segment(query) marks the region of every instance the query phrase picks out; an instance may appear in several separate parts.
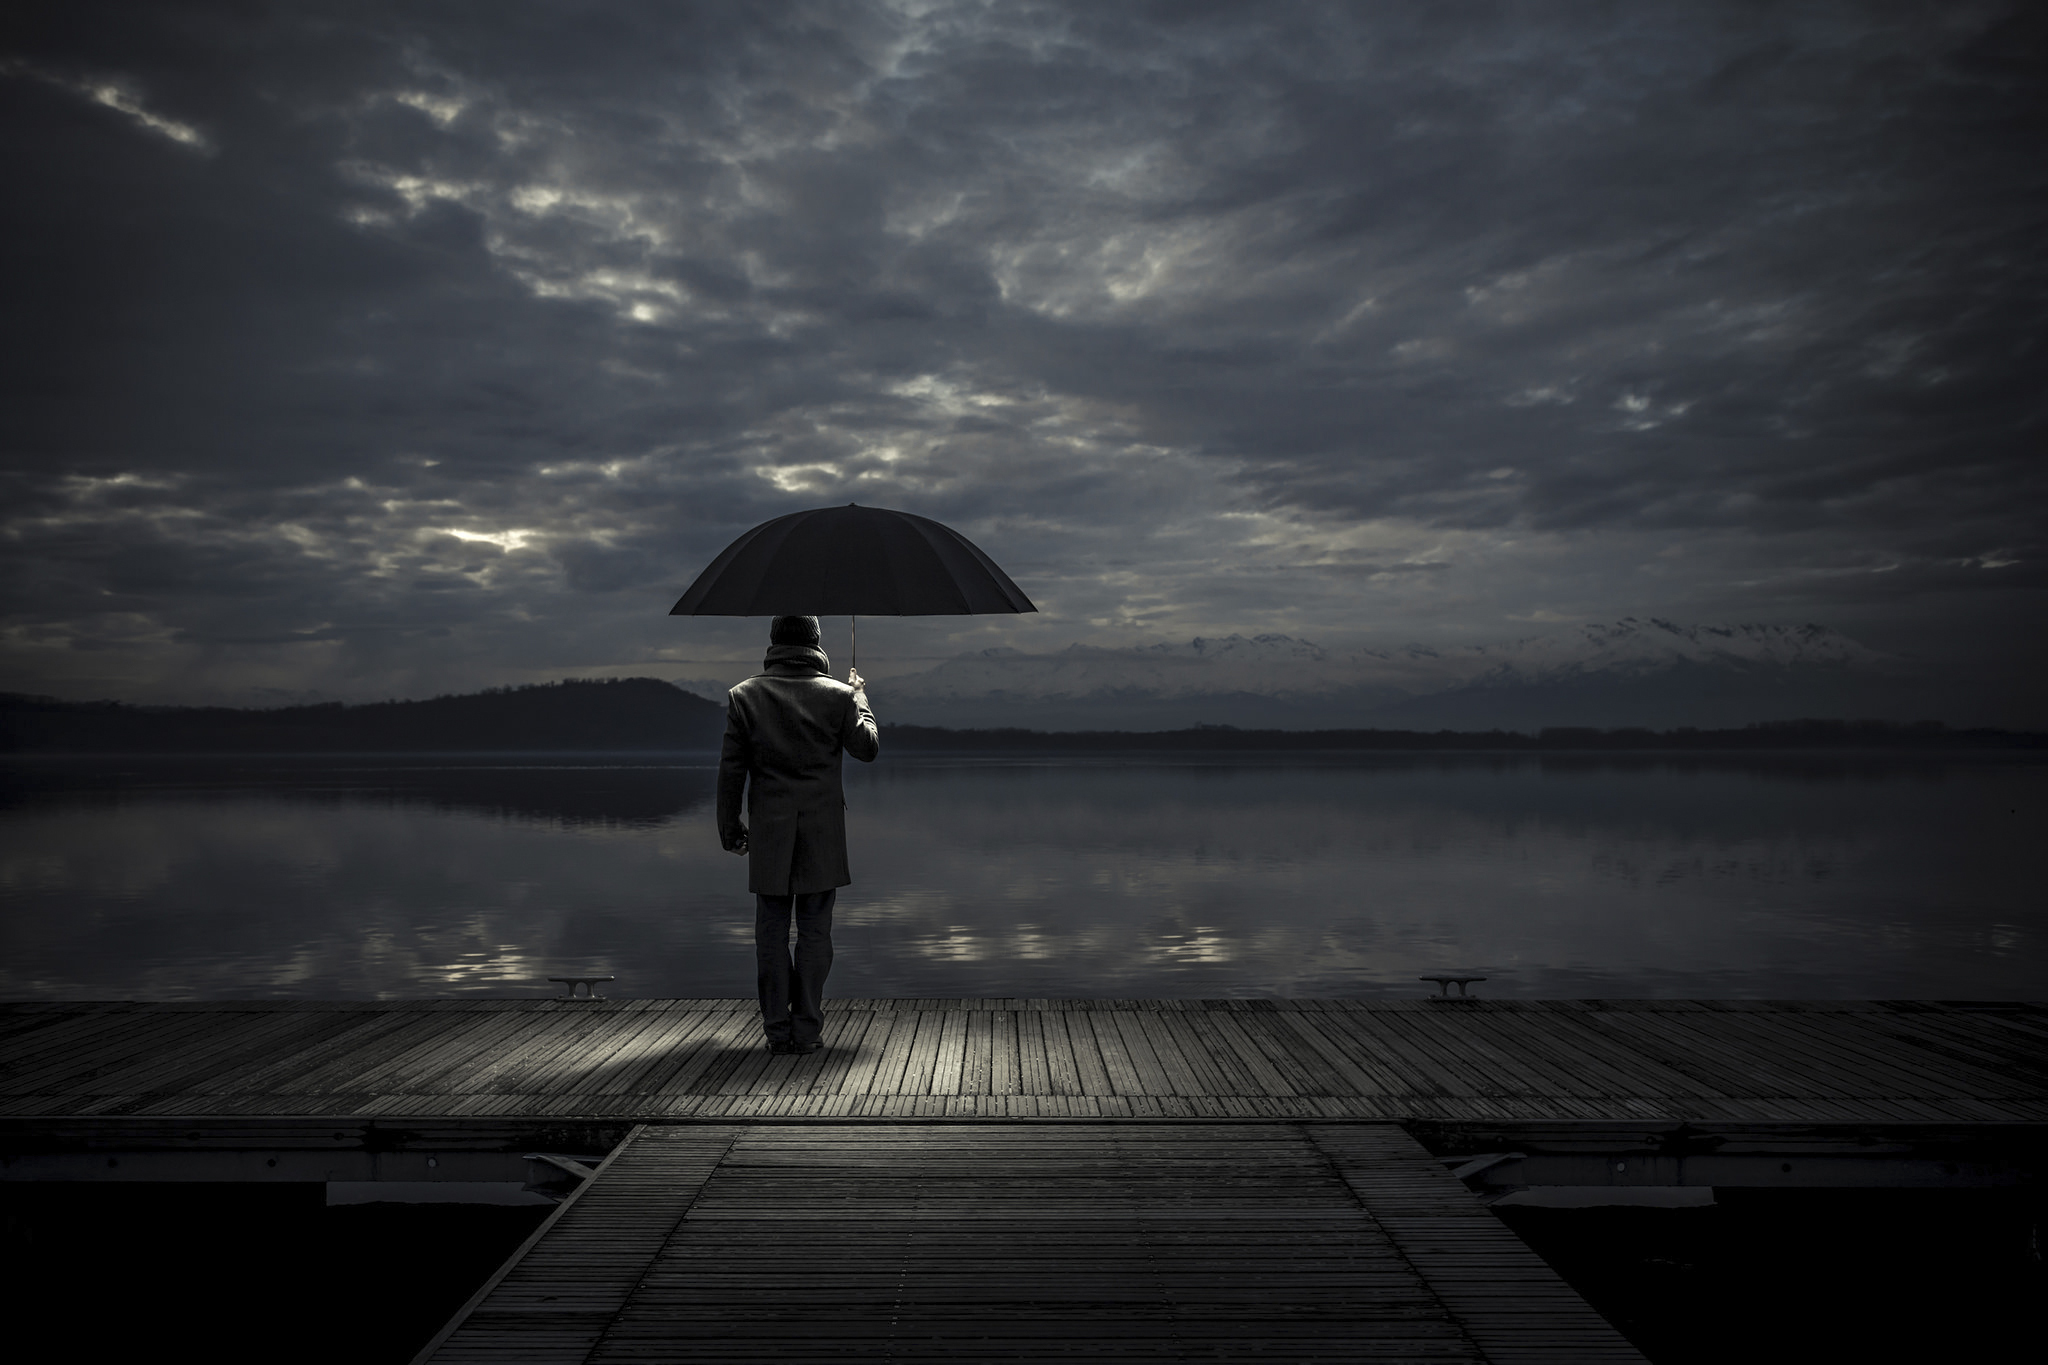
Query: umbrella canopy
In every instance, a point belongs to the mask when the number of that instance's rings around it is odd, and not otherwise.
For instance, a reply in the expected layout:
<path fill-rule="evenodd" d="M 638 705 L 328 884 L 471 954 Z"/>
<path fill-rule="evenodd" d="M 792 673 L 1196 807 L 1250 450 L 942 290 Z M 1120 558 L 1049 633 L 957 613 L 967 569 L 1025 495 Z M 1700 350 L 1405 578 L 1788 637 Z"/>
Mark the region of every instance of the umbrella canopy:
<path fill-rule="evenodd" d="M 904 512 L 851 505 L 792 513 L 766 522 L 741 535 L 705 569 L 671 610 L 671 615 L 937 615 L 1036 612 L 1035 606 L 988 556 L 960 534 L 935 521 Z"/>

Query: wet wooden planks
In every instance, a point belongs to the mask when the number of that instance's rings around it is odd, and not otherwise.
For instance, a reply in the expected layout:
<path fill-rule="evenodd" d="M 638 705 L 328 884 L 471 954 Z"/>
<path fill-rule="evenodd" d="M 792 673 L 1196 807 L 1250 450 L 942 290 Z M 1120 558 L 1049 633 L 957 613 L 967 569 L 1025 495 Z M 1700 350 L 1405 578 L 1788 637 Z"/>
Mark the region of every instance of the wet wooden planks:
<path fill-rule="evenodd" d="M 0 1005 L 0 1115 L 294 1115 L 657 1118 L 863 1118 L 1684 1119 L 1727 1123 L 2048 1121 L 2048 1006 L 1991 1007 L 1921 1002 L 1072 1000 L 851 1000 L 830 1002 L 825 1051 L 804 1058 L 772 1057 L 763 1050 L 750 1001 L 483 1001 L 34 1004 Z"/>
<path fill-rule="evenodd" d="M 820 1125 L 640 1130 L 571 1209 L 547 1227 L 426 1356 L 437 1362 L 1157 1359 L 1185 1360 L 1622 1362 L 1642 1359 L 1417 1145 L 1393 1126 L 1325 1131 L 1292 1125 Z M 632 1211 L 639 1220 L 626 1240 L 609 1237 L 599 1207 Z M 637 1194 L 601 1204 L 612 1181 Z M 649 1229 L 664 1218 L 670 1230 L 655 1246 Z"/>
<path fill-rule="evenodd" d="M 1304 1132 L 1329 1158 L 1344 1181 L 1490 1361 L 1501 1364 L 1636 1359 L 1638 1354 L 1528 1247 L 1506 1231 L 1498 1219 L 1407 1134 L 1393 1125 L 1308 1125 Z"/>
<path fill-rule="evenodd" d="M 583 1185 L 561 1205 L 420 1354 L 445 1364 L 583 1361 L 625 1305 L 739 1135 L 737 1126 L 694 1126 L 632 1131 L 598 1169 L 598 1178 Z"/>

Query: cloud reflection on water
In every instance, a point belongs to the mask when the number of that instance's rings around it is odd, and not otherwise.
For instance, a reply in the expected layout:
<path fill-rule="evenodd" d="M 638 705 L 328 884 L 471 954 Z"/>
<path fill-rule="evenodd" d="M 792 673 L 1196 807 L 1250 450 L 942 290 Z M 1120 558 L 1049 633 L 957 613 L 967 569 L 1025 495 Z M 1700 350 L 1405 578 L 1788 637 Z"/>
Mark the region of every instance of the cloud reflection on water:
<path fill-rule="evenodd" d="M 1487 994 L 1532 996 L 2016 996 L 2036 992 L 2048 963 L 2027 850 L 2040 844 L 2046 766 L 2018 761 L 1544 759 L 1484 757 L 925 759 L 897 755 L 848 775 L 855 885 L 842 893 L 833 995 L 1161 996 L 1418 994 L 1420 973 L 1460 967 L 1488 974 Z M 720 852 L 709 827 L 710 766 L 701 758 L 630 763 L 239 762 L 15 766 L 0 813 L 0 993 L 11 998 L 199 998 L 553 994 L 547 975 L 616 974 L 619 996 L 743 995 L 751 989 L 751 915 L 743 862 Z"/>

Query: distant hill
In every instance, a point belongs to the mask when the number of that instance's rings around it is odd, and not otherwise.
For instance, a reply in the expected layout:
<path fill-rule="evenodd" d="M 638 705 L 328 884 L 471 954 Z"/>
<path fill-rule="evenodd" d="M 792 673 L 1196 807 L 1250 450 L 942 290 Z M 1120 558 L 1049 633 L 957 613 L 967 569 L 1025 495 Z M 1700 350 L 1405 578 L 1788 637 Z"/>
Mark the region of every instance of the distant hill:
<path fill-rule="evenodd" d="M 352 705 L 335 703 L 260 710 L 138 706 L 112 702 L 78 703 L 17 695 L 0 696 L 0 752 L 90 753 L 531 751 L 702 749 L 718 747 L 724 726 L 724 707 L 657 679 L 635 678 L 611 680 L 577 680 L 421 700 Z"/>
<path fill-rule="evenodd" d="M 725 707 L 658 679 L 566 681 L 422 700 L 355 705 L 323 704 L 260 710 L 138 706 L 0 694 L 0 753 L 225 753 L 639 751 L 716 749 L 723 734 Z M 1573 728 L 1489 729 L 1241 729 L 1226 725 L 1143 731 L 1112 730 L 956 729 L 895 723 L 882 717 L 884 752 L 1004 750 L 1522 750 L 1529 751 L 2048 748 L 2048 735 L 1880 721 L 1798 720 L 1719 729 Z"/>
<path fill-rule="evenodd" d="M 1272 751 L 1307 752 L 1370 751 L 1472 751 L 1563 752 L 1708 751 L 2048 749 L 2048 734 L 1984 729 L 1957 730 L 1935 722 L 1899 724 L 1878 720 L 1807 719 L 1722 729 L 1679 729 L 1552 727 L 1535 732 L 1383 729 L 1263 730 L 1211 725 L 1164 731 L 1038 731 L 1018 728 L 960 729 L 906 725 L 883 726 L 884 749 L 954 751 L 1048 750 L 1075 751 Z"/>

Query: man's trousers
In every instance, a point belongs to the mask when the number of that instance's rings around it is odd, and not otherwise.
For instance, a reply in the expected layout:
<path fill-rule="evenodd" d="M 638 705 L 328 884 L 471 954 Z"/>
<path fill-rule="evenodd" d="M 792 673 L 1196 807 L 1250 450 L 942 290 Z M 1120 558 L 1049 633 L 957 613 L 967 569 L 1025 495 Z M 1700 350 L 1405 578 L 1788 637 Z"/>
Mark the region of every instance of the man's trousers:
<path fill-rule="evenodd" d="M 790 896 L 757 894 L 756 938 L 758 991 L 764 1032 L 771 1043 L 790 1043 L 801 1046 L 819 1041 L 823 1025 L 822 992 L 833 959 L 831 924 L 836 890 Z M 793 954 L 789 942 L 792 916 L 797 929 Z"/>

